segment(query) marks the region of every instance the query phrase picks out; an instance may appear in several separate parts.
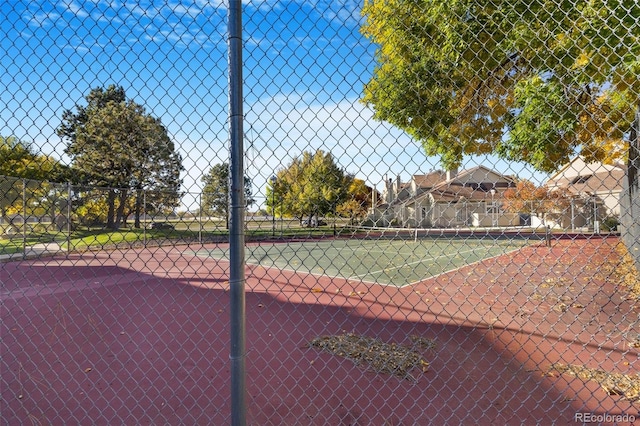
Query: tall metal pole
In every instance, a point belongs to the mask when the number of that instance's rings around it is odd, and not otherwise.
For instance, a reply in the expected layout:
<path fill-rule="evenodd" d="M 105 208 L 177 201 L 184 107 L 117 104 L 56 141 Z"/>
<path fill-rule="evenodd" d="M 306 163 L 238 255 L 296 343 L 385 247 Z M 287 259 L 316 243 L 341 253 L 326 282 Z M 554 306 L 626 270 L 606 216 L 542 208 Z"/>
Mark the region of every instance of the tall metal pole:
<path fill-rule="evenodd" d="M 22 181 L 23 190 L 22 196 L 23 200 L 23 213 L 22 211 L 23 219 L 22 217 L 23 230 L 22 234 L 23 240 L 23 259 L 27 259 L 27 247 L 26 243 L 27 239 L 27 211 L 26 213 L 27 203 L 26 190 L 27 186 L 26 179 L 23 178 Z"/>
<path fill-rule="evenodd" d="M 492 199 L 491 208 L 491 219 L 492 225 L 490 226 L 494 227 L 496 226 L 495 213 L 496 208 L 494 199 L 496 191 L 495 189 L 492 189 L 490 190 L 491 194 L 491 201 Z"/>
<path fill-rule="evenodd" d="M 202 232 L 203 234 L 203 227 L 202 206 L 202 193 L 200 193 L 199 196 L 199 224 L 198 242 L 201 244 L 203 243 Z"/>
<path fill-rule="evenodd" d="M 143 209 L 144 215 L 143 236 L 143 245 L 146 249 L 147 245 L 147 235 L 146 231 L 148 223 L 148 218 L 146 208 L 146 190 L 143 190 Z"/>
<path fill-rule="evenodd" d="M 244 199 L 243 138 L 242 41 L 242 0 L 230 0 L 228 17 L 229 79 L 230 123 L 230 225 L 229 229 L 230 241 L 230 329 L 231 415 L 231 424 L 235 426 L 244 426 L 246 421 L 245 317 L 244 236 L 244 225 L 245 203 Z"/>
<path fill-rule="evenodd" d="M 640 103 L 637 108 L 634 122 L 631 127 L 629 148 L 627 164 L 627 174 L 626 187 L 627 193 L 625 197 L 625 214 L 620 217 L 624 218 L 622 230 L 622 235 L 629 252 L 635 259 L 636 266 L 640 271 L 640 197 L 638 196 L 640 193 Z"/>
<path fill-rule="evenodd" d="M 71 182 L 67 182 L 67 239 L 67 254 L 71 253 L 71 242 L 70 244 L 71 237 L 71 233 L 73 229 L 72 226 L 71 217 L 72 187 Z"/>
<path fill-rule="evenodd" d="M 272 237 L 275 237 L 275 228 L 276 230 L 275 216 L 276 212 L 275 207 L 275 186 L 277 179 L 278 178 L 274 175 L 269 179 L 271 180 L 272 200 Z"/>

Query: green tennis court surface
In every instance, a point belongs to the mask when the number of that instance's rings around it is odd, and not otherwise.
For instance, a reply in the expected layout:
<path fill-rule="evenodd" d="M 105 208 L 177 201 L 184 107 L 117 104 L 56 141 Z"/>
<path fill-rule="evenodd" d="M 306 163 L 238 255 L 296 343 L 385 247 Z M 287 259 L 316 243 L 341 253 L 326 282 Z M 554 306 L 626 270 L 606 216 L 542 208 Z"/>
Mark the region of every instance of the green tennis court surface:
<path fill-rule="evenodd" d="M 245 253 L 246 263 L 248 264 L 347 279 L 403 287 L 481 260 L 511 252 L 529 244 L 527 239 L 487 239 L 429 239 L 412 241 L 408 240 L 353 240 L 345 239 L 296 242 L 272 242 L 246 246 Z M 229 249 L 214 249 L 194 252 L 197 256 L 210 257 L 217 259 L 229 259 Z"/>

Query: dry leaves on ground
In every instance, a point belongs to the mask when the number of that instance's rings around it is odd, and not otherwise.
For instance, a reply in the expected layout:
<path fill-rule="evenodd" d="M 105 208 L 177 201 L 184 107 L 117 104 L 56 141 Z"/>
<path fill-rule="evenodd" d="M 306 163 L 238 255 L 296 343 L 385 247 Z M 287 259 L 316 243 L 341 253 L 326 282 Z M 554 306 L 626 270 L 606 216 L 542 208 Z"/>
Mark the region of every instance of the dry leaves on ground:
<path fill-rule="evenodd" d="M 560 373 L 564 373 L 586 380 L 592 380 L 596 382 L 610 395 L 621 395 L 626 399 L 633 402 L 640 401 L 640 375 L 616 373 L 610 373 L 602 370 L 594 369 L 579 365 L 567 365 L 558 363 L 551 365 L 549 371 L 556 371 Z"/>
<path fill-rule="evenodd" d="M 628 293 L 628 299 L 640 302 L 640 275 L 636 268 L 634 261 L 626 246 L 622 243 L 619 243 L 616 248 L 617 255 L 615 259 L 610 260 L 604 267 L 604 273 L 618 284 L 623 285 Z"/>
<path fill-rule="evenodd" d="M 321 336 L 313 339 L 308 345 L 351 360 L 358 365 L 366 366 L 379 373 L 390 374 L 402 378 L 412 378 L 410 372 L 415 368 L 419 368 L 423 373 L 428 370 L 429 364 L 417 351 L 412 348 L 394 343 L 387 343 L 380 340 L 351 333 L 339 335 Z M 431 340 L 411 335 L 414 347 L 431 349 L 436 346 Z"/>

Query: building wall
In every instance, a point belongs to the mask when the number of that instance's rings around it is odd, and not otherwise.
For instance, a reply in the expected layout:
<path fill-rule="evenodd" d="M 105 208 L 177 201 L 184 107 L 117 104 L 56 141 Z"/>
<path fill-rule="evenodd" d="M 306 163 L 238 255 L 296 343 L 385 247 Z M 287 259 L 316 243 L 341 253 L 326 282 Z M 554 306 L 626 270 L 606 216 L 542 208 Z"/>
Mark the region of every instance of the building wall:
<path fill-rule="evenodd" d="M 503 227 L 520 226 L 520 215 L 516 213 L 507 213 L 501 212 L 495 215 L 484 213 L 472 213 L 472 226 L 477 227 Z"/>
<path fill-rule="evenodd" d="M 617 191 L 611 191 L 607 192 L 602 192 L 596 194 L 601 201 L 606 210 L 604 213 L 608 216 L 613 215 L 620 216 L 620 200 L 621 192 Z"/>

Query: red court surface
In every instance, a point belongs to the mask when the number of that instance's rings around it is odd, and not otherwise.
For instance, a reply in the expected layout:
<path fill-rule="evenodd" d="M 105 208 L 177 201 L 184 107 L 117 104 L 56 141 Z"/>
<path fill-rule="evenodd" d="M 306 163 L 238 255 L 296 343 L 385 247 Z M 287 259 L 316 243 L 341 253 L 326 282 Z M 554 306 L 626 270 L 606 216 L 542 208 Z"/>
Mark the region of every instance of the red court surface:
<path fill-rule="evenodd" d="M 613 251 L 617 238 L 554 241 L 553 247 L 533 246 L 505 256 L 486 260 L 409 287 L 396 288 L 293 273 L 257 266 L 246 269 L 247 393 L 247 421 L 253 425 L 294 425 L 573 424 L 577 413 L 639 416 L 640 401 L 631 402 L 618 395 L 610 395 L 595 383 L 547 371 L 552 363 L 580 364 L 613 372 L 633 374 L 640 370 L 639 350 L 629 346 L 628 335 L 639 329 L 640 308 L 625 298 L 624 290 L 611 283 L 601 265 Z M 229 320 L 228 263 L 189 255 L 200 248 L 187 246 L 79 254 L 0 264 L 2 308 L 1 414 L 2 424 L 228 424 L 230 419 Z M 411 380 L 376 373 L 336 356 L 306 346 L 316 336 L 352 332 L 400 344 L 410 344 L 411 334 L 435 340 L 437 348 L 423 352 L 430 369 Z"/>

